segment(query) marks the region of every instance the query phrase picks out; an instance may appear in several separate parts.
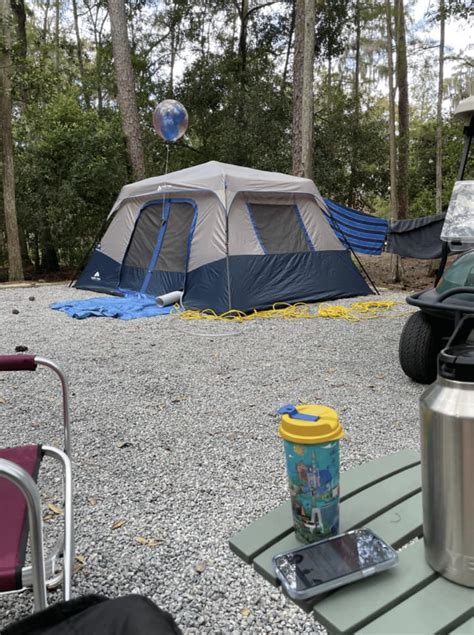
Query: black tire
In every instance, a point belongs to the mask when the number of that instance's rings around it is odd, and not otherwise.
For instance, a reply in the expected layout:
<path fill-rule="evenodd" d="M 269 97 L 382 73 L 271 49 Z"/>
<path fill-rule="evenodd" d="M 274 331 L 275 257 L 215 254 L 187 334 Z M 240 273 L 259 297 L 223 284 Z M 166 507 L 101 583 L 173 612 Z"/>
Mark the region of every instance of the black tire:
<path fill-rule="evenodd" d="M 399 344 L 399 358 L 402 369 L 406 375 L 418 383 L 429 384 L 435 380 L 437 375 L 437 357 L 443 346 L 443 340 L 444 330 L 438 320 L 418 311 L 407 320 L 402 331 Z"/>

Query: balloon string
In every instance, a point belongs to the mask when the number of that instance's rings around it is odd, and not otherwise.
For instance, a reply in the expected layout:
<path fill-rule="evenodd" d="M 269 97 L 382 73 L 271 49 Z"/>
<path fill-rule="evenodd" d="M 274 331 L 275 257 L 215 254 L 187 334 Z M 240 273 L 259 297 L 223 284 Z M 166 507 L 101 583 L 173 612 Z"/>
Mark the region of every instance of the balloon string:
<path fill-rule="evenodd" d="M 168 172 L 169 154 L 170 150 L 170 146 L 167 142 L 166 145 L 166 151 L 165 170 L 165 176 L 166 176 Z"/>
<path fill-rule="evenodd" d="M 171 144 L 167 143 L 165 144 L 166 150 L 165 169 L 164 176 L 166 176 L 168 172 L 169 155 L 170 151 L 170 145 Z M 162 208 L 162 223 L 164 223 L 165 203 L 166 196 L 165 191 L 163 191 Z"/>

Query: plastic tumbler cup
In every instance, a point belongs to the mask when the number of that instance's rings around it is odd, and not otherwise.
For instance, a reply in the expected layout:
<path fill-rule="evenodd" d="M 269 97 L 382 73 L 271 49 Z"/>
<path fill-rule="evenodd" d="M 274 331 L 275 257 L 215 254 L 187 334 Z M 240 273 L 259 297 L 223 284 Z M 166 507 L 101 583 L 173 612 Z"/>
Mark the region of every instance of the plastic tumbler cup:
<path fill-rule="evenodd" d="M 316 541 L 339 533 L 339 481 L 340 477 L 339 454 L 339 441 L 344 435 L 337 413 L 331 408 L 320 405 L 288 405 L 279 409 L 278 413 L 282 415 L 278 432 L 284 443 L 293 517 L 296 537 L 301 541 L 307 543 Z"/>

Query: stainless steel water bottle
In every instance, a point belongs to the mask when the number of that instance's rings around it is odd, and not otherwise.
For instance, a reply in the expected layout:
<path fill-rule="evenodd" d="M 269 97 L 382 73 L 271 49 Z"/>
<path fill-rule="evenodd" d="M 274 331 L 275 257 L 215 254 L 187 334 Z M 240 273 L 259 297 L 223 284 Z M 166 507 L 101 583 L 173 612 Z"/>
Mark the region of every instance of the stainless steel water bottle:
<path fill-rule="evenodd" d="M 423 522 L 426 559 L 433 569 L 451 581 L 474 588 L 474 341 L 471 334 L 474 328 L 474 315 L 464 317 L 445 348 L 438 356 L 438 375 L 436 381 L 423 392 L 420 401 L 421 427 Z"/>

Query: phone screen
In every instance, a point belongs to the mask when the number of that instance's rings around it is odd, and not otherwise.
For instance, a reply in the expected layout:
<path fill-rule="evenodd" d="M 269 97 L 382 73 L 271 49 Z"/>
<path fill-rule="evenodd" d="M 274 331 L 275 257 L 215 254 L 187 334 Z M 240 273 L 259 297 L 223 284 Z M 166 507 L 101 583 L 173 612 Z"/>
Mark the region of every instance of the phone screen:
<path fill-rule="evenodd" d="M 313 544 L 291 553 L 276 558 L 276 563 L 281 572 L 285 577 L 289 585 L 296 590 L 301 591 L 350 574 L 379 564 L 394 559 L 393 549 L 368 530 L 361 529 L 329 540 Z"/>

